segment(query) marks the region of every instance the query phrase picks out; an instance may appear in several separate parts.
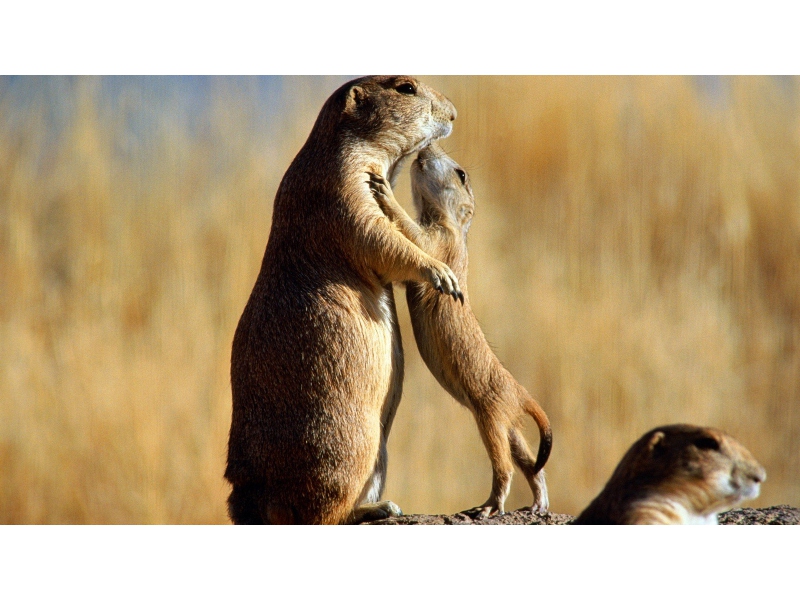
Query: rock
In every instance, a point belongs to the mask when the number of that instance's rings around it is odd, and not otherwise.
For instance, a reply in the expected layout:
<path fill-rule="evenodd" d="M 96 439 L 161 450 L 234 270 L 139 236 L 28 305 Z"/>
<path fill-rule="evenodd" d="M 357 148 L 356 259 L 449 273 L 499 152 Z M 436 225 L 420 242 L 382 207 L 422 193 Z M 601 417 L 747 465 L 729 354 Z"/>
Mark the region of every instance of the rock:
<path fill-rule="evenodd" d="M 542 515 L 533 513 L 527 510 L 512 511 L 500 516 L 491 517 L 486 519 L 474 519 L 463 513 L 457 513 L 453 515 L 406 515 L 375 521 L 367 524 L 380 525 L 564 525 L 572 521 L 575 517 L 570 515 L 554 513 L 550 513 Z M 800 509 L 784 505 L 780 505 L 761 509 L 745 508 L 736 509 L 720 514 L 719 521 L 721 525 L 800 525 Z"/>
<path fill-rule="evenodd" d="M 720 524 L 727 525 L 796 525 L 800 524 L 800 509 L 784 505 L 779 505 L 771 507 L 759 509 L 747 508 L 742 508 L 736 509 L 720 514 L 719 519 Z"/>

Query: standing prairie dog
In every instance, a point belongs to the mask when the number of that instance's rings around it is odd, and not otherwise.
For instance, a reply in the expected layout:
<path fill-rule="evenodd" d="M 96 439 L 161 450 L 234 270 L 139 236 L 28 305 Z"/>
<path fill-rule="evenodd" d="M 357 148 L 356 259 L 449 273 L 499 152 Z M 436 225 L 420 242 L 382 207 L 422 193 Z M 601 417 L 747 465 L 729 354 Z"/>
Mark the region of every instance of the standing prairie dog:
<path fill-rule="evenodd" d="M 573 523 L 580 524 L 718 524 L 717 514 L 731 509 L 740 503 L 758 496 L 761 484 L 766 478 L 766 472 L 749 451 L 732 437 L 717 429 L 687 425 L 671 425 L 653 429 L 640 438 L 626 453 L 603 490 Z"/>
<path fill-rule="evenodd" d="M 403 356 L 391 282 L 409 280 L 427 283 L 457 298 L 461 290 L 449 266 L 425 253 L 395 229 L 374 202 L 365 174 L 372 171 L 392 180 L 402 159 L 433 141 L 450 134 L 457 111 L 448 99 L 412 77 L 364 77 L 343 85 L 325 102 L 307 140 L 285 173 L 275 197 L 272 225 L 261 269 L 234 336 L 231 360 L 232 416 L 225 476 L 233 488 L 227 504 L 233 523 L 334 524 L 380 518 L 400 513 L 392 502 L 378 503 L 385 483 L 387 439 L 402 391 Z"/>
<path fill-rule="evenodd" d="M 504 512 L 504 503 L 509 491 L 515 462 L 523 472 L 533 492 L 532 511 L 545 512 L 549 504 L 543 468 L 550 454 L 552 437 L 549 420 L 539 405 L 502 365 L 489 346 L 470 307 L 466 284 L 468 260 L 466 238 L 474 210 L 473 194 L 466 172 L 437 146 L 433 144 L 420 151 L 411 168 L 413 201 L 418 212 L 418 223 L 412 221 L 397 202 L 388 183 L 381 177 L 373 174 L 371 185 L 378 204 L 400 231 L 421 248 L 450 265 L 462 286 L 461 304 L 441 300 L 441 296 L 430 284 L 407 282 L 407 299 L 418 349 L 429 370 L 450 394 L 473 413 L 492 465 L 493 475 L 491 494 L 484 504 L 468 511 L 481 518 Z M 525 412 L 533 417 L 539 429 L 540 439 L 538 455 L 535 460 L 517 427 Z"/>

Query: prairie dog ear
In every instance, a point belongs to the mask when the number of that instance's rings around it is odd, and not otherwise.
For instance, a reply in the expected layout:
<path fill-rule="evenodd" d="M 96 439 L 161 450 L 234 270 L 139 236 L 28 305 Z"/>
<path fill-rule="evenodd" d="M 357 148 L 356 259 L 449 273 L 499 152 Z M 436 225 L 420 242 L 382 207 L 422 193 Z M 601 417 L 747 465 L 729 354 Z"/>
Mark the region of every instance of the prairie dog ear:
<path fill-rule="evenodd" d="M 665 436 L 664 432 L 660 431 L 655 431 L 648 441 L 647 446 L 648 452 L 652 454 L 652 452 L 658 448 Z"/>
<path fill-rule="evenodd" d="M 345 104 L 345 113 L 354 114 L 358 111 L 358 109 L 364 102 L 366 95 L 362 87 L 358 86 L 353 86 L 348 93 Z"/>

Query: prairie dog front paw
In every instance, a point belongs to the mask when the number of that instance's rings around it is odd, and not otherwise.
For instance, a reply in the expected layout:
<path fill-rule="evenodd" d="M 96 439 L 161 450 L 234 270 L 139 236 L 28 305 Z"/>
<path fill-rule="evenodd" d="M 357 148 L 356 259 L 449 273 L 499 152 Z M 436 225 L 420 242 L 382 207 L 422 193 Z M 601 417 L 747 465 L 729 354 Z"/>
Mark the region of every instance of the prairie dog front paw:
<path fill-rule="evenodd" d="M 433 288 L 441 293 L 451 295 L 454 299 L 459 300 L 463 305 L 464 301 L 464 297 L 456 277 L 448 265 L 439 261 L 434 261 L 425 271 L 426 278 Z"/>

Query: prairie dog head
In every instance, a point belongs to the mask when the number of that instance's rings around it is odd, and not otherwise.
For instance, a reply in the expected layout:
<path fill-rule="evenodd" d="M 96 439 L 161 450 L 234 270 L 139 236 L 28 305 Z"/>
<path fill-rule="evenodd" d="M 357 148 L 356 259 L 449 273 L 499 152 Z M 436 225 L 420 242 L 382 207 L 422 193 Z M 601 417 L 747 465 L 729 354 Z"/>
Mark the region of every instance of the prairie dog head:
<path fill-rule="evenodd" d="M 766 478 L 766 472 L 747 449 L 732 437 L 717 429 L 687 425 L 671 425 L 654 429 L 642 436 L 626 453 L 609 482 L 607 489 L 639 485 L 650 493 L 681 505 L 692 516 L 705 517 L 731 509 L 742 502 L 758 497 L 760 485 Z"/>
<path fill-rule="evenodd" d="M 426 146 L 434 140 L 448 136 L 451 132 L 457 112 L 453 104 L 444 96 L 432 88 L 410 76 L 368 76 L 351 81 L 340 87 L 327 101 L 321 112 L 318 124 L 321 129 L 335 128 L 340 130 L 350 139 L 356 142 L 366 142 L 372 147 L 383 151 L 389 159 L 387 170 L 388 180 L 393 181 L 398 162 L 406 156 Z"/>
<path fill-rule="evenodd" d="M 419 152 L 411 167 L 412 197 L 422 225 L 439 224 L 450 224 L 466 235 L 474 213 L 474 198 L 468 174 L 436 144 L 433 143 Z"/>

